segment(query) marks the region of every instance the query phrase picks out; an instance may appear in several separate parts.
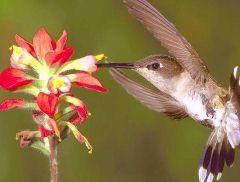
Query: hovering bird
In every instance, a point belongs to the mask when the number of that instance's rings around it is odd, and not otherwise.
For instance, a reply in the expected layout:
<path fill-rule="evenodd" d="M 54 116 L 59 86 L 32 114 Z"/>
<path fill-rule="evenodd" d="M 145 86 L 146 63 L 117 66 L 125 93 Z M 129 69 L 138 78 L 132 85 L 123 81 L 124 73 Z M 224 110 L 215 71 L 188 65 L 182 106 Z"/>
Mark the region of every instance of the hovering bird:
<path fill-rule="evenodd" d="M 202 182 L 206 181 L 211 182 L 215 177 L 218 181 L 221 177 L 225 164 L 231 167 L 234 161 L 235 150 L 240 144 L 240 96 L 240 90 L 238 73 L 239 69 L 235 67 L 230 77 L 230 84 L 229 89 L 226 89 L 213 79 L 204 62 L 193 48 L 183 36 L 178 31 L 173 24 L 169 21 L 149 3 L 145 0 L 123 0 L 128 8 L 130 13 L 146 26 L 149 31 L 154 34 L 154 37 L 161 42 L 162 46 L 166 48 L 171 56 L 163 55 L 152 55 L 135 62 L 136 63 L 104 63 L 97 65 L 100 67 L 111 67 L 111 73 L 115 80 L 125 88 L 128 93 L 140 101 L 149 108 L 158 112 L 164 113 L 172 119 L 181 119 L 189 116 L 201 124 L 209 128 L 211 132 L 200 161 L 199 176 L 199 181 Z M 158 91 L 154 91 L 138 83 L 131 79 L 118 69 L 120 68 L 132 69 L 141 75 L 153 85 L 157 88 Z"/>

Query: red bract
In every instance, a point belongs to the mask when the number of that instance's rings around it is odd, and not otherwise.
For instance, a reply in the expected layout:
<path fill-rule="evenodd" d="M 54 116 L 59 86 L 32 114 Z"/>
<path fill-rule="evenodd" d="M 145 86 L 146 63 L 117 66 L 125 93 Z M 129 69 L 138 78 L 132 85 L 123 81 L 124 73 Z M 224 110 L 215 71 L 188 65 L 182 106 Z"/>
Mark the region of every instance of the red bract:
<path fill-rule="evenodd" d="M 39 93 L 39 94 L 36 101 L 41 111 L 45 113 L 51 118 L 53 118 L 56 112 L 57 106 L 59 99 L 59 97 L 54 94 L 50 94 L 50 95 L 43 93 Z"/>
<path fill-rule="evenodd" d="M 83 124 L 86 120 L 88 116 L 88 111 L 86 106 L 83 102 L 81 106 L 76 106 L 72 105 L 73 108 L 77 111 L 77 115 L 73 118 L 72 118 L 71 122 L 74 124 L 77 124 L 75 123 L 80 122 L 80 124 Z"/>
<path fill-rule="evenodd" d="M 107 90 L 107 89 L 103 87 L 99 81 L 90 74 L 85 72 L 81 72 L 83 73 L 79 73 L 75 74 L 76 77 L 72 81 L 76 83 L 77 85 L 81 87 L 90 89 L 95 90 L 101 92 L 106 92 Z"/>
<path fill-rule="evenodd" d="M 25 40 L 23 38 L 16 34 L 15 37 L 15 38 L 17 45 L 18 45 L 23 48 L 25 48 L 28 52 L 34 56 L 36 56 L 33 45 Z"/>
<path fill-rule="evenodd" d="M 56 43 L 44 28 L 41 28 L 35 35 L 33 39 L 33 44 L 25 40 L 21 37 L 18 35 L 16 35 L 16 41 L 19 46 L 27 49 L 32 55 L 41 60 L 45 60 L 49 65 L 56 63 L 58 63 L 62 64 L 65 62 L 73 55 L 74 51 L 72 48 L 66 46 L 67 36 L 67 34 L 65 30 L 62 35 Z"/>
<path fill-rule="evenodd" d="M 25 78 L 25 72 L 21 70 L 12 68 L 8 68 L 4 70 L 3 71 L 0 76 L 0 84 L 1 88 L 5 90 L 14 91 L 18 89 L 20 87 L 25 86 L 31 83 L 33 81 L 30 79 Z"/>
<path fill-rule="evenodd" d="M 0 111 L 3 111 L 13 109 L 17 107 L 19 107 L 24 106 L 25 102 L 21 99 L 7 99 L 3 101 L 0 105 Z"/>
<path fill-rule="evenodd" d="M 53 132 L 55 131 L 51 130 L 46 129 L 42 124 L 41 126 L 40 124 L 39 129 L 41 133 L 41 137 L 44 138 L 49 136 L 55 133 Z"/>
<path fill-rule="evenodd" d="M 58 52 L 59 51 L 51 52 L 47 53 L 45 57 L 46 61 L 47 62 L 51 64 L 59 63 L 60 65 L 64 63 L 72 56 L 74 52 L 72 48 L 67 48 L 62 51 L 60 51 Z"/>

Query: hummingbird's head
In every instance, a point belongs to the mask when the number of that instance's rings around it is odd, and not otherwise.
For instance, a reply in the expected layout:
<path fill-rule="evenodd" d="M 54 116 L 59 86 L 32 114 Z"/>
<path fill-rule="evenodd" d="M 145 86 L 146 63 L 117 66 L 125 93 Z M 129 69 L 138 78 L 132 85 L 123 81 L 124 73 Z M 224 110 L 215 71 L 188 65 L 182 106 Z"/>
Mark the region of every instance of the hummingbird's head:
<path fill-rule="evenodd" d="M 104 67 L 121 68 L 130 69 L 135 71 L 141 75 L 146 79 L 152 83 L 154 85 L 158 87 L 166 87 L 174 77 L 178 75 L 183 72 L 183 68 L 180 65 L 175 59 L 175 58 L 168 56 L 158 54 L 160 55 L 152 55 L 142 59 L 134 63 L 106 63 L 98 64 L 98 67 Z"/>
<path fill-rule="evenodd" d="M 157 73 L 165 77 L 173 76 L 173 75 L 177 74 L 182 71 L 182 68 L 174 58 L 169 56 L 158 54 L 160 55 L 152 55 L 142 59 L 134 63 L 100 63 L 96 65 L 99 67 L 114 68 L 118 68 L 131 69 L 136 71 L 140 73 L 149 73 L 149 74 L 154 72 L 155 74 Z"/>
<path fill-rule="evenodd" d="M 175 59 L 175 58 L 169 56 L 163 55 L 152 55 L 137 61 L 137 62 L 133 64 L 136 66 L 135 71 L 137 72 L 154 85 L 158 88 L 162 90 L 166 90 L 171 89 L 174 83 L 175 78 L 181 73 L 183 72 L 183 69 Z"/>
<path fill-rule="evenodd" d="M 163 84 L 165 83 L 169 83 L 169 79 L 170 80 L 174 77 L 182 72 L 183 70 L 182 68 L 176 60 L 172 57 L 164 55 L 152 55 L 138 61 L 135 63 L 133 64 L 136 66 L 135 71 L 139 73 L 141 75 L 146 79 L 155 85 Z"/>
<path fill-rule="evenodd" d="M 182 68 L 176 60 L 172 57 L 164 55 L 152 55 L 138 61 L 135 63 L 134 64 L 136 68 L 135 69 L 137 72 L 144 76 L 145 75 L 149 75 L 161 77 L 166 78 L 164 79 L 170 78 L 182 72 L 183 70 Z"/>

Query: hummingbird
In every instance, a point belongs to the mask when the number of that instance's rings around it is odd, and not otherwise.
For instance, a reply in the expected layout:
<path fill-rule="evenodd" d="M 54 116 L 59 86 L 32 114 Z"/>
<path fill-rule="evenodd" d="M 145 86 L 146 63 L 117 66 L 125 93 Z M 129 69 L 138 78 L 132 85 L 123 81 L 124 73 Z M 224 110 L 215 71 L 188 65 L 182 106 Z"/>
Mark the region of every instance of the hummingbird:
<path fill-rule="evenodd" d="M 220 180 L 225 165 L 232 167 L 235 155 L 235 149 L 240 146 L 240 91 L 239 68 L 240 67 L 236 66 L 230 76 L 230 85 L 228 89 L 225 88 L 212 77 L 205 63 L 199 56 L 197 52 L 183 36 L 179 32 L 173 24 L 169 21 L 156 9 L 147 0 L 123 0 L 130 13 L 138 19 L 154 36 L 159 41 L 163 47 L 167 49 L 170 55 L 157 54 L 148 56 L 133 63 L 100 63 L 97 67 L 108 67 L 113 77 L 127 92 L 149 108 L 160 113 L 164 113 L 172 119 L 176 120 L 191 117 L 197 122 L 210 129 L 211 133 L 208 139 L 201 157 L 199 171 L 199 182 L 205 181 L 210 182 L 215 179 Z M 121 68 L 135 71 L 156 87 L 156 91 L 136 82 L 120 70 Z"/>

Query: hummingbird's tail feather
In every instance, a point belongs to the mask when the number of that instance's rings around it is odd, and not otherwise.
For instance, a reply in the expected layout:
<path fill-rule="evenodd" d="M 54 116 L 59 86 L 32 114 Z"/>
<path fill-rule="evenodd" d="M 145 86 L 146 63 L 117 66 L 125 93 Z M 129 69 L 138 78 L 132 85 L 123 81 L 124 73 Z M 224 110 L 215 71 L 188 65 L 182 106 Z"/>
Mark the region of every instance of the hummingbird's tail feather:
<path fill-rule="evenodd" d="M 215 176 L 218 181 L 221 178 L 225 163 L 226 163 L 227 166 L 231 167 L 233 164 L 235 155 L 235 151 L 231 146 L 231 145 L 228 140 L 227 134 L 221 129 L 217 129 L 213 130 L 208 140 L 200 161 L 199 177 L 199 181 L 202 182 L 212 182 Z"/>
<path fill-rule="evenodd" d="M 188 115 L 185 111 L 183 107 L 179 104 L 179 102 L 169 95 L 160 91 L 156 91 L 156 92 L 137 83 L 128 77 L 123 73 L 117 69 L 113 68 L 110 68 L 110 71 L 113 77 L 127 92 L 138 100 L 149 108 L 155 111 L 159 112 L 164 113 L 168 116 L 173 119 L 179 119 L 187 117 Z"/>

